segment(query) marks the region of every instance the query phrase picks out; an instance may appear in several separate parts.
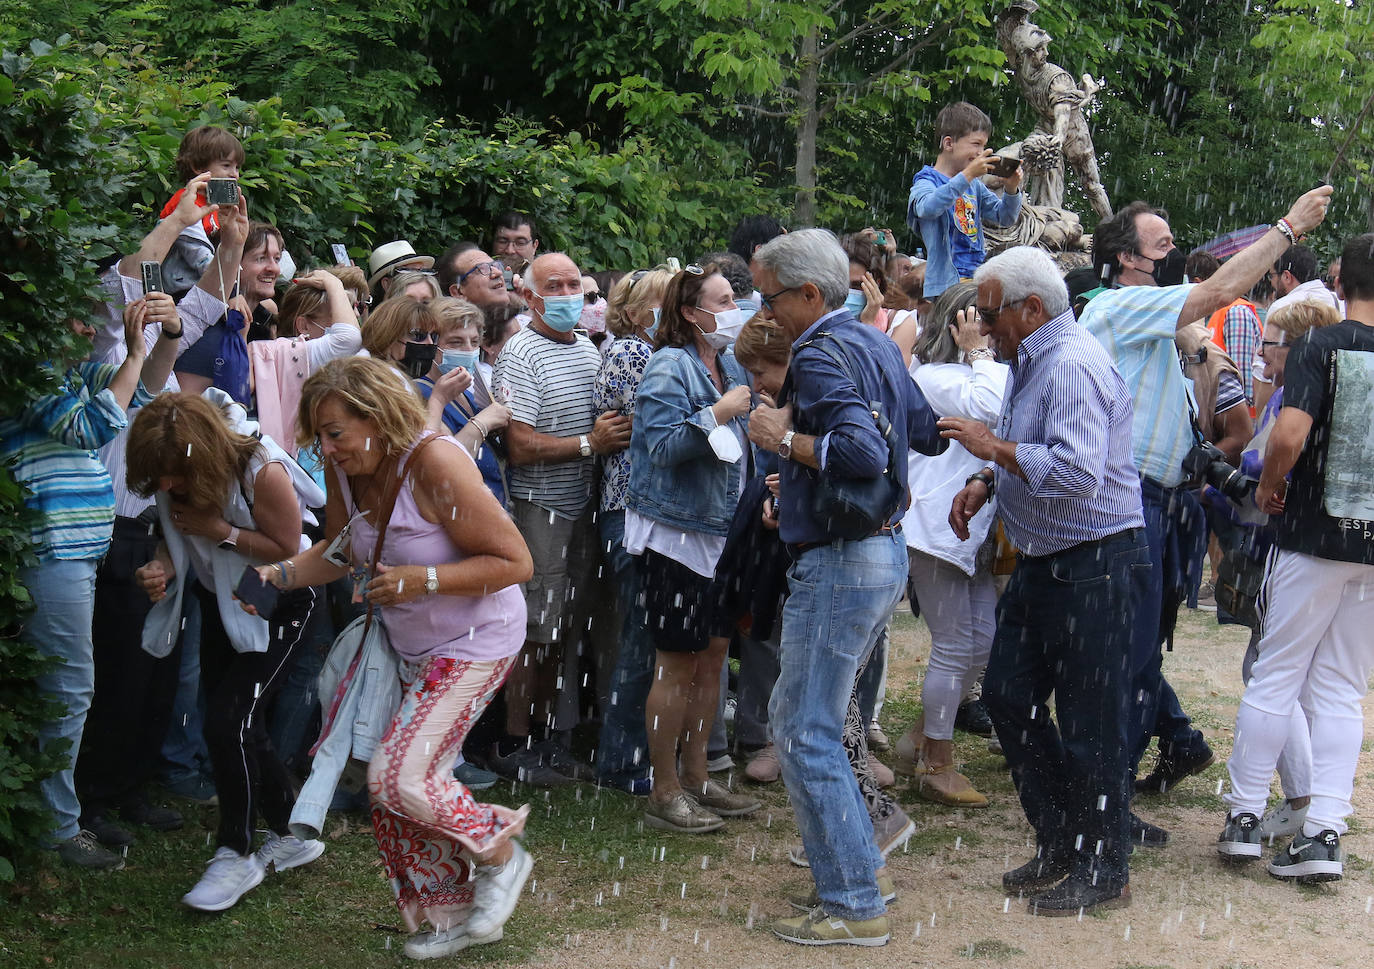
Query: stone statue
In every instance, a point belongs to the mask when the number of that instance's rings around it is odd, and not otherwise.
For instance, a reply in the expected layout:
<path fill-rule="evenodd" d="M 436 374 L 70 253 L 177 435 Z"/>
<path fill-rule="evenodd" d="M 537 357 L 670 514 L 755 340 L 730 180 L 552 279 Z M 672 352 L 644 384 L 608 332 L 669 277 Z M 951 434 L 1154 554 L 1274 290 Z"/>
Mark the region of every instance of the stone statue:
<path fill-rule="evenodd" d="M 1034 246 L 1048 251 L 1063 270 L 1088 263 L 1087 254 L 1090 248 L 1091 236 L 1085 234 L 1079 215 L 1063 207 L 1024 202 L 1016 221 L 1012 226 L 1001 226 L 986 222 L 983 226 L 988 254 L 992 255 L 1014 246 Z M 997 156 L 1004 158 L 1022 158 L 1022 143 L 1017 143 L 998 149 Z M 984 183 L 992 190 L 1000 193 L 1003 188 L 1003 180 L 992 174 L 983 176 Z"/>
<path fill-rule="evenodd" d="M 1099 218 L 1108 218 L 1112 211 L 1100 174 L 1084 111 L 1105 84 L 1085 75 L 1077 82 L 1066 70 L 1048 61 L 1049 34 L 1028 18 L 1039 8 L 1035 0 L 1016 0 L 998 17 L 997 39 L 1012 68 L 1023 94 L 1039 118 L 1035 130 L 1024 140 L 1021 156 L 1030 176 L 1029 201 L 1059 209 L 1063 203 L 1066 163 L 1080 175 L 1084 191 Z"/>

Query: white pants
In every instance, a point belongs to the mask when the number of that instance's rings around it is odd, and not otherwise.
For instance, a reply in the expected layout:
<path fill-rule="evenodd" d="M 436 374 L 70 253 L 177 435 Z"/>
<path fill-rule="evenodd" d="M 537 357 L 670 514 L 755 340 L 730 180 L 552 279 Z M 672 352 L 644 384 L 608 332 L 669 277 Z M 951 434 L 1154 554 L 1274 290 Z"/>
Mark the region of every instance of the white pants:
<path fill-rule="evenodd" d="M 1277 760 L 1290 734 L 1294 702 L 1300 702 L 1311 728 L 1312 768 L 1311 801 L 1304 830 L 1311 835 L 1328 828 L 1344 835 L 1352 806 L 1353 781 L 1363 737 L 1362 702 L 1374 656 L 1374 566 L 1328 560 L 1280 550 L 1265 586 L 1267 601 L 1258 659 L 1238 710 L 1234 751 L 1228 763 L 1232 791 L 1225 797 L 1232 814 L 1263 813 Z"/>
<path fill-rule="evenodd" d="M 997 596 L 994 577 L 989 572 L 980 572 L 971 578 L 955 565 L 913 549 L 909 554 L 911 582 L 932 638 L 932 646 L 922 693 L 925 737 L 935 740 L 952 740 L 957 709 L 987 663 L 994 637 Z"/>
<path fill-rule="evenodd" d="M 1309 723 L 1301 702 L 1295 700 L 1289 719 L 1288 736 L 1277 761 L 1277 770 L 1284 797 L 1289 800 L 1308 797 L 1311 791 L 1312 777 L 1312 754 Z M 1253 632 L 1242 663 L 1242 682 L 1248 685 L 1252 678 L 1254 664 L 1257 660 L 1260 634 Z"/>

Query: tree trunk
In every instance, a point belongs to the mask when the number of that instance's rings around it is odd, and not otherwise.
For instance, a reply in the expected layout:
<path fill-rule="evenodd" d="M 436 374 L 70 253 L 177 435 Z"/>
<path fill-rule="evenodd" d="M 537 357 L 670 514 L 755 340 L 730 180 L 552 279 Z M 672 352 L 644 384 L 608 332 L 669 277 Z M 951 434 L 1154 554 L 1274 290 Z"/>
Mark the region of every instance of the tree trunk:
<path fill-rule="evenodd" d="M 796 143 L 795 179 L 797 188 L 793 214 L 793 224 L 797 227 L 811 226 L 815 223 L 816 193 L 816 146 L 819 123 L 818 83 L 820 66 L 818 29 L 812 28 L 803 38 L 801 50 L 797 108 L 800 118 Z"/>

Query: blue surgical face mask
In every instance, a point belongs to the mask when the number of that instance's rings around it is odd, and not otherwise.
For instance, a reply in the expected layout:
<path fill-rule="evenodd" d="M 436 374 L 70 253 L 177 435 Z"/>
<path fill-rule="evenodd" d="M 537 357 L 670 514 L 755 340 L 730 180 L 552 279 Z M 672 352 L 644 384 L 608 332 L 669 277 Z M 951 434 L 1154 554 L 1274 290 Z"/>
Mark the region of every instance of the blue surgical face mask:
<path fill-rule="evenodd" d="M 653 322 L 650 326 L 645 328 L 645 335 L 650 342 L 654 341 L 656 336 L 660 321 L 661 307 L 652 307 Z"/>
<path fill-rule="evenodd" d="M 586 303 L 581 293 L 564 296 L 541 296 L 544 306 L 542 316 L 544 322 L 551 328 L 560 333 L 567 333 L 572 331 L 580 321 L 582 311 Z"/>
<path fill-rule="evenodd" d="M 854 289 L 850 288 L 843 307 L 849 311 L 857 318 L 867 305 L 867 298 L 861 289 Z"/>
<path fill-rule="evenodd" d="M 467 370 L 469 374 L 475 373 L 479 355 L 479 350 L 443 350 L 439 365 L 440 372 L 446 374 L 455 369 L 460 368 Z"/>

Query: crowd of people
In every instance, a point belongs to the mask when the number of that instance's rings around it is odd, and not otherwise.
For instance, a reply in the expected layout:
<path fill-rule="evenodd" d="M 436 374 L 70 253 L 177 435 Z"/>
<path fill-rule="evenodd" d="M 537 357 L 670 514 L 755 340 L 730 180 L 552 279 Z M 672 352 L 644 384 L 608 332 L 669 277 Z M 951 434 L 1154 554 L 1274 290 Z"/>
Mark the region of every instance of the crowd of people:
<path fill-rule="evenodd" d="M 962 102 L 939 113 L 936 162 L 914 176 L 908 217 L 929 258 L 899 254 L 891 230 L 786 229 L 767 215 L 741 218 L 725 251 L 591 273 L 567 251 L 545 251 L 533 217 L 510 211 L 492 226 L 491 253 L 469 240 L 427 256 L 402 239 L 373 249 L 365 266 L 296 267 L 277 228 L 251 219 L 250 200 L 208 205 L 211 179 L 235 181 L 246 160 L 237 138 L 213 126 L 187 133 L 177 160 L 183 184 L 135 252 L 100 269 L 106 300 L 96 319 L 69 322 L 92 349 L 87 359 L 51 362 L 58 388 L 0 423 L 0 454 L 31 494 L 37 562 L 23 573 L 37 607 L 24 635 L 55 662 L 38 684 L 65 707 L 39 742 L 71 741 L 70 764 L 41 783 L 58 855 L 77 867 L 116 870 L 137 829 L 174 830 L 185 822 L 152 791 L 219 807 L 213 859 L 181 901 L 209 912 L 229 909 L 268 876 L 318 859 L 325 811 L 367 810 L 415 959 L 499 940 L 535 862 L 521 843 L 529 812 L 477 799 L 501 777 L 539 788 L 590 782 L 640 798 L 646 826 L 690 835 L 719 831 L 762 808 L 757 786 L 783 782 L 802 838 L 788 855 L 813 880 L 771 930 L 797 944 L 885 944 L 897 887 L 884 861 L 916 828 L 891 791 L 899 773 L 919 798 L 966 809 L 989 804 L 956 764 L 954 730 L 977 732 L 1005 757 L 1037 850 L 1002 881 L 1038 915 L 1070 915 L 1130 902 L 1129 853 L 1169 843 L 1169 833 L 1131 810 L 1215 761 L 1164 675 L 1178 609 L 1215 595 L 1221 617 L 1253 626 L 1219 854 L 1242 861 L 1287 836 L 1268 870 L 1299 881 L 1337 879 L 1362 733 L 1360 707 L 1374 655 L 1360 628 L 1374 620 L 1374 504 L 1367 404 L 1374 376 L 1374 235 L 1352 238 L 1323 281 L 1303 237 L 1324 221 L 1330 187 L 1303 194 L 1261 239 L 1226 261 L 1177 247 L 1164 212 L 1137 201 L 1098 223 L 1091 266 L 1067 273 L 1039 248 L 985 252 L 982 223 L 1016 221 L 1022 181 L 987 149 L 991 121 Z M 880 725 L 891 618 L 905 597 L 932 635 L 919 719 L 892 744 Z M 1285 797 L 1267 804 L 1276 766 Z M 1153 737 L 1158 760 L 1136 779 Z"/>

